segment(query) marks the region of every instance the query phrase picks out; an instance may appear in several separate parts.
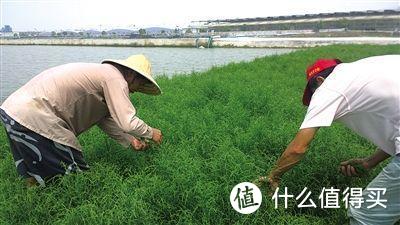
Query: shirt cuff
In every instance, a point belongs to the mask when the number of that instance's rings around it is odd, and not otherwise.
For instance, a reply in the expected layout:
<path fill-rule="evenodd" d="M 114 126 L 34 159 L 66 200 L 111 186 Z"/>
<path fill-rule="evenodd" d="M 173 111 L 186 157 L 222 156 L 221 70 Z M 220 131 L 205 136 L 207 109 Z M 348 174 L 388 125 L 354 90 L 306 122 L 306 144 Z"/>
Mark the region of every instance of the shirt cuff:
<path fill-rule="evenodd" d="M 144 135 L 144 137 L 148 139 L 152 139 L 153 135 L 153 128 L 149 126 L 148 127 L 145 137 Z"/>
<path fill-rule="evenodd" d="M 124 133 L 123 135 L 122 133 L 123 139 L 118 141 L 120 145 L 121 143 L 121 145 L 126 148 L 130 146 L 133 140 L 134 139 L 136 138 L 131 135 L 126 133 Z"/>

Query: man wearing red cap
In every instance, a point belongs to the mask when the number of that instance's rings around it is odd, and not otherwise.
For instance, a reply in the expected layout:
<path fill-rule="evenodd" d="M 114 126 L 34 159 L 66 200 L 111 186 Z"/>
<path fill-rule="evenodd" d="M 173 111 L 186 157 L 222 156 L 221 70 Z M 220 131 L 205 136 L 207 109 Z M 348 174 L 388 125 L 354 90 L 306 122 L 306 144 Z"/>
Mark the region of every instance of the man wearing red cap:
<path fill-rule="evenodd" d="M 369 199 L 371 188 L 381 188 L 387 190 L 381 198 L 386 198 L 385 207 L 380 206 L 370 207 L 366 202 L 359 208 L 350 204 L 348 212 L 351 224 L 392 224 L 400 219 L 400 76 L 399 71 L 400 55 L 388 55 L 365 58 L 351 63 L 342 63 L 337 59 L 319 59 L 306 70 L 308 82 L 303 95 L 303 104 L 309 106 L 304 120 L 299 131 L 293 140 L 288 146 L 278 161 L 276 166 L 267 177 L 259 177 L 260 182 L 268 182 L 274 191 L 278 186 L 281 176 L 301 160 L 319 128 L 330 126 L 334 120 L 342 123 L 361 136 L 369 140 L 377 146 L 376 152 L 367 158 L 353 159 L 341 163 L 340 170 L 346 176 L 357 176 L 361 174 L 361 169 L 370 170 L 387 158 L 392 157 L 391 161 L 361 194 L 364 200 Z"/>

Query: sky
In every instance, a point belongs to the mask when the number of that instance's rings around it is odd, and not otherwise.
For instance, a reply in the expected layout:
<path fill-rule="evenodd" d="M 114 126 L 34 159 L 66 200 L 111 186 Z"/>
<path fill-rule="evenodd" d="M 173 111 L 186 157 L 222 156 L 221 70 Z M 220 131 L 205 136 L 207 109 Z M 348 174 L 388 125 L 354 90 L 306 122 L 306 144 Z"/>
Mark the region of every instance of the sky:
<path fill-rule="evenodd" d="M 157 1 L 153 0 L 114 0 L 110 1 L 92 0 L 0 0 L 1 27 L 10 24 L 14 31 L 35 31 L 72 30 L 87 29 L 106 30 L 117 28 L 136 29 L 150 27 L 164 27 L 173 28 L 177 26 L 181 28 L 187 27 L 192 21 L 220 19 L 245 18 L 322 13 L 393 9 L 400 10 L 400 0 L 282 0 L 241 0 L 237 1 L 231 0 L 188 0 L 184 1 L 174 0 Z"/>

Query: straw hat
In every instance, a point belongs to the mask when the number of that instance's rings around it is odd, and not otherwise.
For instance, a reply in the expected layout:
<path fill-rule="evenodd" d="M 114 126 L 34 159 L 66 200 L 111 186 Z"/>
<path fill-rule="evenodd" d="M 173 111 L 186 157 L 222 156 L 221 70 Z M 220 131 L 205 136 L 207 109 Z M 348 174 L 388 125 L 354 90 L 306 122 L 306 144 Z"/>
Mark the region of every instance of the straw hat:
<path fill-rule="evenodd" d="M 143 86 L 137 91 L 147 94 L 153 95 L 157 95 L 161 94 L 161 90 L 159 86 L 154 79 L 151 74 L 151 65 L 148 59 L 143 55 L 133 55 L 124 60 L 119 60 L 107 59 L 102 61 L 101 63 L 115 63 L 133 70 L 138 73 L 140 74 L 149 81 L 149 84 Z"/>

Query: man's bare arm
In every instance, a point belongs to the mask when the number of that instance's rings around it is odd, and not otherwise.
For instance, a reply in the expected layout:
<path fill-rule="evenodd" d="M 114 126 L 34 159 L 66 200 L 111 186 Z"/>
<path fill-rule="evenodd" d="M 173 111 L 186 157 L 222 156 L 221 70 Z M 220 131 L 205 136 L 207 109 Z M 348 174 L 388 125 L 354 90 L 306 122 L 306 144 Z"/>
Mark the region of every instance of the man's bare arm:
<path fill-rule="evenodd" d="M 373 168 L 379 164 L 381 162 L 390 157 L 390 155 L 378 148 L 377 149 L 374 154 L 368 157 L 364 158 L 358 158 L 352 159 L 345 161 L 340 164 L 340 170 L 343 175 L 348 176 L 361 176 L 369 170 Z M 363 167 L 366 171 L 363 171 L 359 169 L 356 169 L 357 164 Z"/>
<path fill-rule="evenodd" d="M 272 180 L 276 180 L 279 181 L 280 177 L 286 172 L 296 165 L 303 157 L 309 145 L 313 139 L 318 129 L 319 128 L 307 128 L 299 131 L 293 140 L 288 146 L 277 162 L 276 166 L 271 172 L 269 176 Z"/>
<path fill-rule="evenodd" d="M 278 160 L 274 169 L 270 173 L 267 177 L 260 177 L 256 182 L 259 186 L 264 183 L 268 183 L 270 189 L 269 194 L 273 195 L 271 191 L 274 191 L 279 185 L 280 179 L 282 175 L 296 165 L 303 157 L 309 145 L 313 139 L 315 135 L 319 128 L 306 128 L 300 130 L 292 141 L 287 147 L 286 149 Z"/>
<path fill-rule="evenodd" d="M 381 162 L 385 160 L 390 157 L 392 156 L 388 154 L 382 150 L 378 148 L 377 148 L 374 154 L 373 154 L 365 159 L 365 160 L 368 164 L 369 168 L 367 169 L 371 169 L 378 165 Z"/>

